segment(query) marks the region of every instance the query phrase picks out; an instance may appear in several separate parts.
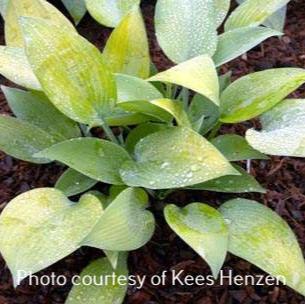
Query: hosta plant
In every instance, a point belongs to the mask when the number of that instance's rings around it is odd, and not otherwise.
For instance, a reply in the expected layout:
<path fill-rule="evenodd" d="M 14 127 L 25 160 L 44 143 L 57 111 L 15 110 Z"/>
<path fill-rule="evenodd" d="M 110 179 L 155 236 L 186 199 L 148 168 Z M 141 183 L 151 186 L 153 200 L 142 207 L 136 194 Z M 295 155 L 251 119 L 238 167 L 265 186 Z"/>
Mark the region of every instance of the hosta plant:
<path fill-rule="evenodd" d="M 52 188 L 34 189 L 19 195 L 7 204 L 0 217 L 0 250 L 10 269 L 16 286 L 26 277 L 47 267 L 83 246 L 100 248 L 106 256 L 89 265 L 81 275 L 127 274 L 127 253 L 144 245 L 153 235 L 155 224 L 154 215 L 146 208 L 157 200 L 168 202 L 163 212 L 168 225 L 208 263 L 216 279 L 228 252 L 236 255 L 254 264 L 273 276 L 281 276 L 289 286 L 305 296 L 305 266 L 302 253 L 292 230 L 275 212 L 258 202 L 237 198 L 224 203 L 219 209 L 213 207 L 213 202 L 193 202 L 181 209 L 167 201 L 167 195 L 177 189 L 188 191 L 201 190 L 231 193 L 265 192 L 264 188 L 243 167 L 244 161 L 269 159 L 267 154 L 304 157 L 305 100 L 285 98 L 305 82 L 305 70 L 298 68 L 271 69 L 244 76 L 232 82 L 230 74 L 221 74 L 221 65 L 241 55 L 267 38 L 282 35 L 277 31 L 261 25 L 274 13 L 289 2 L 281 0 L 266 1 L 248 0 L 234 10 L 224 23 L 224 33 L 219 30 L 229 10 L 230 0 L 157 0 L 155 16 L 156 35 L 162 50 L 173 62 L 173 67 L 164 71 L 157 71 L 150 58 L 146 32 L 138 1 L 87 1 L 87 5 L 98 20 L 108 18 L 102 23 L 115 27 L 102 52 L 78 34 L 73 25 L 54 7 L 44 0 L 10 0 L 1 3 L 5 23 L 6 45 L 0 47 L 0 73 L 22 88 L 1 87 L 14 116 L 0 115 L 0 149 L 16 158 L 38 164 L 44 164 L 56 161 L 68 167 Z M 66 303 L 122 303 L 127 287 L 116 284 L 112 286 L 74 286 Z M 243 122 L 257 117 L 261 120 L 262 130 L 248 129 L 245 137 L 235 134 L 219 134 L 220 125 Z M 98 182 L 108 185 L 106 193 L 96 192 Z"/>

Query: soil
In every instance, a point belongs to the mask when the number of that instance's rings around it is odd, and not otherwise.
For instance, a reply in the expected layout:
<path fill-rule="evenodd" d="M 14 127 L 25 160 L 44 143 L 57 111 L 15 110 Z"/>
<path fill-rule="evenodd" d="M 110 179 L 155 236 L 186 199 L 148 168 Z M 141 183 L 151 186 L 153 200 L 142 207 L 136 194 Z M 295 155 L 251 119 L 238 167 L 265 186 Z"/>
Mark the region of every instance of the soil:
<path fill-rule="evenodd" d="M 305 304 L 304 298 L 285 286 L 264 287 L 217 285 L 212 287 L 196 286 L 191 287 L 166 285 L 157 288 L 148 283 L 140 290 L 129 288 L 125 303 L 140 304 L 192 304 L 274 303 Z M 302 248 L 305 252 L 305 160 L 287 157 L 272 157 L 270 161 L 252 161 L 251 172 L 268 191 L 265 195 L 251 194 L 239 196 L 255 199 L 274 210 L 288 222 L 296 234 Z M 199 275 L 208 275 L 210 272 L 205 262 L 171 231 L 165 222 L 162 213 L 164 202 L 151 202 L 151 209 L 157 220 L 157 227 L 154 237 L 145 247 L 130 253 L 129 259 L 130 273 L 150 276 L 172 269 L 179 270 L 184 269 L 186 274 Z M 285 34 L 281 39 L 271 38 L 240 58 L 223 67 L 223 72 L 231 70 L 236 78 L 250 72 L 279 67 L 305 67 L 305 1 L 292 1 L 289 6 Z M 63 170 L 62 166 L 53 164 L 41 166 L 19 161 L 0 153 L 0 211 L 15 196 L 30 189 L 40 187 L 53 186 L 56 180 Z M 31 304 L 46 303 L 63 304 L 71 286 L 30 286 L 25 282 L 15 290 L 12 285 L 11 275 L 3 260 L 0 258 L 0 304 L 26 303 Z M 49 274 L 53 272 L 69 277 L 80 272 L 88 263 L 101 255 L 100 251 L 88 248 L 83 248 L 70 256 L 41 272 L 40 274 Z M 181 206 L 194 201 L 206 202 L 216 207 L 234 196 L 200 191 L 188 192 L 178 191 L 167 198 L 166 203 L 174 203 Z M 150 40 L 152 57 L 154 62 L 161 71 L 173 65 L 163 54 L 155 39 L 153 28 L 154 1 L 146 1 L 143 6 L 143 10 Z M 110 31 L 95 22 L 90 16 L 86 16 L 79 26 L 79 32 L 102 50 Z M 225 272 L 232 270 L 235 275 L 264 274 L 258 268 L 229 254 L 223 268 Z M 232 126 L 224 126 L 220 132 L 243 134 L 247 128 L 257 125 L 255 121 Z M 10 113 L 2 94 L 0 94 L 0 113 Z M 305 98 L 305 86 L 292 95 Z M 58 1 L 53 1 L 60 9 L 65 10 Z M 3 45 L 3 24 L 1 24 L 1 41 Z M 8 86 L 9 82 L 1 78 L 1 83 Z"/>

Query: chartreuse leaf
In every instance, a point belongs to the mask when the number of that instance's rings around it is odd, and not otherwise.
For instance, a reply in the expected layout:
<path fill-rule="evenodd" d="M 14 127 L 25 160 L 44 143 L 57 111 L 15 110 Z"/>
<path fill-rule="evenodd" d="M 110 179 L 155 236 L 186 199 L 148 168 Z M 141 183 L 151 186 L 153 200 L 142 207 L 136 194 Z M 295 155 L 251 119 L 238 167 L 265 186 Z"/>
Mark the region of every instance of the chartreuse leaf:
<path fill-rule="evenodd" d="M 173 127 L 154 133 L 144 138 L 136 145 L 135 152 L 136 162 L 131 161 L 127 161 L 120 170 L 123 181 L 130 186 L 139 186 L 152 189 L 162 189 L 183 187 L 196 184 L 222 176 L 229 175 L 239 174 L 213 145 L 200 135 L 189 128 L 179 127 Z"/>
<path fill-rule="evenodd" d="M 114 29 L 107 42 L 103 54 L 106 62 L 110 70 L 114 73 L 118 73 L 127 74 L 141 78 L 145 78 L 149 77 L 150 71 L 150 59 L 148 41 L 145 27 L 139 6 L 135 6 L 122 20 L 118 26 Z"/>
<path fill-rule="evenodd" d="M 92 17 L 100 23 L 108 27 L 115 27 L 119 24 L 122 19 L 134 6 L 138 6 L 140 4 L 140 0 L 115 0 L 117 1 L 109 0 L 85 0 L 87 8 Z"/>
<path fill-rule="evenodd" d="M 13 117 L 2 115 L 0 115 L 0 150 L 4 151 L 5 153 L 22 160 L 37 163 L 46 163 L 50 162 L 47 158 L 43 157 L 38 157 L 40 158 L 33 157 L 34 154 L 49 147 L 53 145 L 57 142 L 55 138 L 46 132 L 39 128 L 27 122 L 19 120 Z"/>
<path fill-rule="evenodd" d="M 26 48 L 26 52 L 33 70 L 38 79 L 45 93 L 53 104 L 63 113 L 74 120 L 83 123 L 91 125 L 97 125 L 102 123 L 104 115 L 112 110 L 116 101 L 116 88 L 114 79 L 104 64 L 102 56 L 97 48 L 84 39 L 76 33 L 53 25 L 45 20 L 23 17 L 21 22 L 24 32 Z"/>
<path fill-rule="evenodd" d="M 278 10 L 287 4 L 291 0 L 270 0 L 266 2 L 265 0 L 247 0 L 235 9 L 228 19 L 225 24 L 225 30 L 227 31 L 232 30 L 238 28 L 249 26 L 256 26 L 262 24 L 269 17 Z"/>
<path fill-rule="evenodd" d="M 150 83 L 142 79 L 128 75 L 120 74 L 116 74 L 115 76 L 117 88 L 118 100 L 120 102 L 125 101 L 129 101 L 150 100 L 159 99 L 163 98 L 162 94 Z M 149 121 L 151 117 L 143 114 L 137 113 L 130 113 L 125 111 L 121 108 L 116 107 L 106 118 L 107 123 L 112 126 L 115 125 L 131 125 L 138 124 L 142 122 Z"/>
<path fill-rule="evenodd" d="M 177 122 L 177 124 L 182 126 L 191 127 L 191 125 L 189 121 L 186 113 L 184 110 L 183 105 L 180 101 L 176 101 L 164 98 L 156 100 L 148 101 L 136 101 L 124 102 L 118 103 L 118 106 L 127 111 L 133 112 L 137 112 L 145 114 L 161 120 L 166 122 L 170 122 L 174 117 Z"/>
<path fill-rule="evenodd" d="M 274 13 L 263 22 L 264 25 L 268 27 L 279 31 L 283 31 L 285 24 L 287 8 L 287 5 L 285 5 Z M 237 3 L 241 4 L 242 3 L 246 1 L 247 0 L 237 0 Z"/>
<path fill-rule="evenodd" d="M 254 149 L 249 145 L 244 137 L 234 134 L 228 134 L 224 135 L 221 135 L 211 140 L 211 143 L 230 161 L 238 161 L 252 159 L 268 159 L 268 157 L 262 153 Z"/>
<path fill-rule="evenodd" d="M 166 220 L 169 225 L 175 232 L 179 236 L 203 258 L 209 265 L 215 278 L 217 277 L 226 257 L 228 242 L 228 228 L 220 212 L 213 208 L 203 203 L 192 203 L 183 208 L 179 208 L 174 205 L 167 205 L 164 212 Z"/>
<path fill-rule="evenodd" d="M 114 251 L 130 251 L 139 248 L 149 241 L 153 234 L 155 226 L 155 221 L 152 213 L 144 209 L 148 206 L 148 197 L 145 191 L 141 189 L 131 188 L 127 188 L 118 195 L 104 211 L 99 221 L 91 232 L 83 242 L 83 245 Z"/>
<path fill-rule="evenodd" d="M 213 57 L 216 66 L 220 66 L 225 63 L 236 58 L 241 55 L 248 51 L 268 38 L 274 36 L 279 36 L 283 34 L 272 29 L 260 26 L 258 27 L 254 27 L 245 27 L 226 32 L 220 35 L 217 47 L 217 50 Z"/>
<path fill-rule="evenodd" d="M 16 48 L 12 47 L 0 46 L 0 73 L 5 77 L 11 81 L 21 86 L 31 89 L 37 90 L 41 90 L 41 87 L 36 77 L 33 73 L 30 64 L 29 64 L 24 51 L 22 48 Z"/>
<path fill-rule="evenodd" d="M 1 234 L 0 245 L 1 252 L 14 278 L 14 282 L 15 286 L 19 284 L 21 280 L 29 275 L 47 267 L 70 254 L 79 248 L 81 242 L 94 226 L 99 219 L 101 211 L 101 206 L 99 201 L 92 195 L 84 195 L 77 204 L 70 201 L 58 190 L 50 188 L 41 188 L 26 192 L 18 196 L 9 203 L 0 216 L 0 230 Z"/>
<path fill-rule="evenodd" d="M 283 219 L 270 209 L 254 201 L 250 201 L 245 199 L 236 199 L 227 202 L 223 205 L 219 209 L 223 216 L 229 223 L 229 251 L 234 254 L 250 262 L 275 277 L 277 277 L 286 284 L 305 296 L 305 266 L 302 254 L 294 233 Z"/>
<path fill-rule="evenodd" d="M 97 181 L 89 177 L 84 175 L 73 169 L 69 168 L 60 176 L 60 177 L 56 183 L 55 188 L 59 189 L 61 191 L 67 196 L 73 196 L 82 193 L 91 188 L 97 183 Z"/>
<path fill-rule="evenodd" d="M 207 182 L 189 187 L 190 189 L 197 190 L 202 190 L 219 192 L 228 193 L 247 193 L 251 192 L 266 193 L 266 190 L 256 181 L 254 177 L 249 174 L 244 170 L 240 167 L 236 165 L 232 165 L 241 175 L 224 176 Z"/>
<path fill-rule="evenodd" d="M 230 6 L 230 0 L 215 0 L 214 3 L 215 7 L 216 19 L 216 26 L 220 26 L 226 17 L 228 13 Z"/>
<path fill-rule="evenodd" d="M 65 304 L 84 304 L 82 303 L 93 304 L 99 303 L 108 304 L 119 304 L 123 303 L 127 289 L 128 284 L 123 284 L 118 278 L 125 277 L 127 280 L 128 272 L 126 258 L 126 254 L 121 254 L 120 261 L 117 269 L 113 269 L 111 265 L 105 257 L 92 262 L 81 272 L 79 280 L 77 282 L 73 287 Z M 87 277 L 95 278 L 97 280 L 96 284 L 87 285 L 82 283 L 83 278 Z M 108 280 L 108 282 L 102 282 L 103 278 L 114 276 L 114 280 Z"/>
<path fill-rule="evenodd" d="M 125 146 L 128 152 L 133 153 L 135 147 L 138 142 L 143 138 L 149 135 L 150 134 L 163 130 L 168 127 L 167 125 L 158 123 L 148 122 L 139 125 L 135 128 L 130 131 L 127 137 L 125 142 Z"/>
<path fill-rule="evenodd" d="M 78 138 L 65 141 L 55 145 L 35 155 L 37 157 L 45 157 L 50 159 L 59 161 L 65 164 L 83 174 L 93 179 L 110 184 L 116 184 L 118 185 L 123 184 L 118 172 L 124 162 L 130 160 L 130 157 L 126 151 L 120 146 L 106 140 L 91 138 Z"/>
<path fill-rule="evenodd" d="M 155 18 L 156 35 L 159 43 L 163 51 L 170 59 L 176 63 L 180 63 L 203 54 L 213 55 L 216 49 L 217 43 L 217 33 L 216 29 L 219 22 L 216 18 L 215 8 L 213 0 L 158 0 L 156 7 Z"/>
<path fill-rule="evenodd" d="M 208 132 L 215 126 L 219 119 L 220 114 L 219 111 L 219 107 L 217 106 L 211 101 L 207 98 L 199 94 L 196 94 L 193 99 L 188 110 L 188 115 L 191 122 L 194 130 L 203 135 L 204 135 Z"/>
<path fill-rule="evenodd" d="M 57 141 L 63 141 L 72 138 L 81 136 L 80 130 L 77 124 L 57 110 L 42 92 L 29 92 L 17 89 L 2 86 L 2 90 L 4 93 L 8 103 L 14 114 L 20 119 L 28 122 L 38 127 L 52 135 Z"/>
<path fill-rule="evenodd" d="M 250 145 L 256 149 L 265 153 L 272 155 L 303 157 L 305 156 L 305 99 L 291 99 L 289 100 L 285 100 L 261 116 L 260 118 L 262 125 L 262 131 L 248 130 L 246 134 L 246 138 Z"/>
<path fill-rule="evenodd" d="M 51 4 L 44 0 L 9 0 L 8 4 L 6 8 L 5 19 L 5 38 L 7 46 L 19 47 L 23 48 L 24 44 L 24 40 L 19 18 L 22 16 L 33 17 L 45 19 L 52 23 L 53 26 L 57 26 L 65 28 L 71 31 L 75 31 L 74 27 L 66 17 Z"/>
<path fill-rule="evenodd" d="M 216 104 L 219 105 L 219 85 L 216 68 L 212 60 L 209 56 L 205 55 L 200 56 L 192 59 L 173 67 L 166 71 L 160 73 L 150 78 L 149 81 L 157 81 L 171 83 L 185 87 L 203 95 L 208 98 Z"/>
<path fill-rule="evenodd" d="M 85 0 L 62 0 L 63 3 L 66 8 L 69 12 L 71 16 L 72 16 L 75 23 L 76 24 L 78 24 L 84 16 L 85 15 L 87 10 Z"/>
<path fill-rule="evenodd" d="M 244 121 L 255 117 L 265 112 L 270 109 L 305 82 L 305 70 L 297 68 L 278 68 L 255 73 L 242 77 L 231 84 L 221 95 L 221 121 L 228 123 L 234 123 Z"/>

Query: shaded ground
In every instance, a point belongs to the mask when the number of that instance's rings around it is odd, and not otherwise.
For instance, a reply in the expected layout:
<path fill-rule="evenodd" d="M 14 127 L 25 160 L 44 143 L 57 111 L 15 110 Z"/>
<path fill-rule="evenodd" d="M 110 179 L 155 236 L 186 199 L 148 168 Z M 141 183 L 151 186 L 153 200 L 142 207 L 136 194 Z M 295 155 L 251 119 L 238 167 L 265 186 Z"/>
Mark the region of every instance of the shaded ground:
<path fill-rule="evenodd" d="M 158 288 L 147 284 L 141 291 L 130 288 L 125 303 L 140 304 L 191 304 L 270 303 L 305 304 L 305 300 L 290 289 L 282 286 L 276 287 L 227 286 L 201 287 L 164 286 Z M 285 157 L 281 158 L 275 157 L 268 161 L 257 161 L 252 164 L 252 174 L 270 191 L 265 195 L 241 195 L 245 197 L 255 199 L 277 211 L 281 216 L 287 220 L 295 232 L 304 252 L 305 250 L 305 160 Z M 152 202 L 151 209 L 156 216 L 158 225 L 152 241 L 143 248 L 130 254 L 129 262 L 131 274 L 148 275 L 160 274 L 163 270 L 177 269 L 184 269 L 186 274 L 209 274 L 209 269 L 202 259 L 178 238 L 168 227 L 164 221 L 162 213 L 163 207 L 163 202 Z M 239 77 L 253 71 L 257 71 L 277 67 L 305 67 L 305 3 L 300 0 L 292 3 L 289 7 L 287 24 L 284 37 L 280 40 L 276 38 L 270 39 L 241 58 L 232 62 L 224 67 L 223 71 L 232 70 L 234 76 Z M 0 211 L 4 208 L 5 204 L 19 193 L 38 187 L 52 186 L 63 169 L 58 165 L 49 165 L 39 166 L 15 160 L 8 156 L 0 153 Z M 38 287 L 28 286 L 26 282 L 15 291 L 12 286 L 11 277 L 4 261 L 0 258 L 0 304 L 31 303 L 35 304 L 42 303 L 63 303 L 71 286 L 60 287 L 56 286 Z M 92 260 L 100 256 L 100 251 L 92 249 L 85 248 L 57 263 L 42 273 L 47 274 L 54 272 L 59 275 L 63 274 L 69 277 L 77 273 Z M 196 191 L 198 192 L 177 192 L 167 199 L 167 202 L 182 205 L 195 201 L 207 202 L 216 207 L 233 196 Z M 153 1 L 148 1 L 144 8 L 144 14 L 148 27 L 153 58 L 159 69 L 164 69 L 170 66 L 170 62 L 165 58 L 155 40 L 152 23 L 153 7 Z M 79 27 L 80 32 L 102 49 L 109 32 L 94 21 L 87 15 Z M 261 274 L 260 270 L 246 262 L 229 255 L 224 266 L 225 271 L 233 270 L 235 274 Z M 226 125 L 220 132 L 244 134 L 245 129 L 253 126 L 253 121 L 232 127 Z M 0 112 L 6 113 L 9 111 L 1 93 L 0 98 Z M 305 98 L 305 90 L 303 86 L 294 96 Z M 1 78 L 2 83 L 9 84 Z"/>

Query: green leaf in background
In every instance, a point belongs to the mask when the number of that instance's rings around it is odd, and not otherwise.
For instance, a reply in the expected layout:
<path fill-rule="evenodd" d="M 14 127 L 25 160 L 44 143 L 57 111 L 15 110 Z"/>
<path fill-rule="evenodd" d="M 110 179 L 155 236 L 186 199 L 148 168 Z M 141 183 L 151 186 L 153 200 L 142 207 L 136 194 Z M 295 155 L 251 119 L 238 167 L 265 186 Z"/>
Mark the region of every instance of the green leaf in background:
<path fill-rule="evenodd" d="M 118 93 L 117 92 L 119 102 L 125 101 L 146 100 L 151 100 L 160 99 L 164 97 L 152 84 L 147 81 L 133 76 L 120 74 L 116 74 L 115 76 Z"/>
<path fill-rule="evenodd" d="M 13 117 L 2 115 L 0 115 L 0 150 L 7 154 L 19 159 L 30 162 L 37 163 L 46 163 L 50 162 L 47 158 L 41 157 L 37 158 L 32 155 L 51 146 L 56 144 L 56 139 L 50 135 L 46 132 L 35 126 L 27 122 L 19 120 Z"/>
<path fill-rule="evenodd" d="M 227 20 L 225 24 L 225 31 L 233 30 L 233 29 L 250 26 L 257 26 L 261 24 L 274 13 L 281 8 L 287 4 L 291 0 L 267 0 L 269 1 L 261 0 L 247 0 L 236 8 Z"/>
<path fill-rule="evenodd" d="M 149 77 L 150 71 L 150 58 L 148 42 L 145 26 L 139 7 L 134 7 L 122 20 L 119 25 L 115 28 L 107 41 L 103 54 L 105 62 L 110 70 L 114 73 L 121 73 L 139 77 L 140 78 L 145 78 Z"/>
<path fill-rule="evenodd" d="M 191 126 L 186 113 L 184 110 L 183 104 L 181 102 L 163 98 L 163 99 L 154 100 L 150 101 L 135 101 L 118 103 L 118 106 L 128 111 L 133 112 L 137 112 L 151 116 L 165 122 L 171 122 L 174 117 L 178 125 L 182 126 L 191 127 Z"/>
<path fill-rule="evenodd" d="M 98 200 L 91 195 L 83 196 L 77 204 L 70 201 L 58 190 L 50 188 L 41 188 L 29 191 L 18 196 L 11 201 L 1 214 L 0 219 L 0 230 L 1 234 L 0 243 L 0 250 L 14 278 L 14 286 L 19 285 L 20 281 L 32 273 L 37 272 L 49 266 L 70 254 L 80 247 L 80 243 L 91 230 L 99 219 L 101 211 L 101 206 Z M 25 271 L 20 273 L 17 271 Z"/>
<path fill-rule="evenodd" d="M 73 196 L 84 192 L 91 188 L 98 183 L 97 182 L 97 181 L 86 176 L 73 169 L 69 168 L 60 176 L 60 177 L 57 181 L 55 187 L 57 189 L 61 191 L 67 196 Z"/>
<path fill-rule="evenodd" d="M 45 19 L 49 21 L 53 26 L 57 26 L 65 28 L 71 31 L 75 31 L 74 27 L 66 17 L 58 10 L 52 5 L 48 2 L 44 0 L 10 0 L 7 4 L 5 15 L 5 38 L 7 46 L 18 47 L 24 47 L 24 39 L 21 27 L 20 26 L 20 16 L 33 17 Z"/>
<path fill-rule="evenodd" d="M 37 90 L 41 90 L 41 87 L 36 77 L 32 71 L 30 64 L 29 64 L 24 51 L 22 48 L 16 48 L 12 47 L 0 46 L 0 73 L 5 77 L 11 81 L 17 84 L 26 88 Z"/>
<path fill-rule="evenodd" d="M 145 191 L 141 189 L 131 188 L 127 188 L 118 195 L 104 211 L 99 221 L 95 226 L 92 231 L 83 242 L 83 245 L 113 251 L 129 251 L 137 249 L 141 247 L 149 241 L 153 234 L 155 227 L 155 221 L 153 215 L 150 211 L 145 210 L 148 205 L 148 197 Z"/>
<path fill-rule="evenodd" d="M 33 70 L 39 80 L 43 90 L 50 100 L 59 110 L 72 119 L 79 122 L 91 125 L 100 125 L 104 115 L 112 110 L 116 101 L 116 88 L 114 79 L 104 64 L 102 56 L 98 49 L 73 31 L 69 31 L 64 28 L 57 27 L 44 20 L 36 18 L 23 17 L 21 22 L 24 32 L 27 55 Z"/>
<path fill-rule="evenodd" d="M 190 106 L 188 110 L 188 115 L 191 122 L 194 130 L 203 135 L 210 131 L 217 123 L 219 119 L 220 114 L 219 113 L 219 107 L 217 106 L 211 101 L 202 95 L 196 94 L 192 100 Z"/>
<path fill-rule="evenodd" d="M 287 5 L 286 5 L 270 16 L 264 23 L 264 25 L 270 28 L 272 28 L 279 31 L 283 31 L 285 26 L 287 10 Z"/>
<path fill-rule="evenodd" d="M 119 170 L 124 162 L 131 159 L 126 151 L 120 146 L 106 140 L 94 138 L 78 138 L 76 139 L 72 139 L 55 145 L 35 155 L 37 157 L 45 157 L 50 159 L 59 161 L 87 176 L 93 179 L 106 183 L 119 185 L 123 184 L 119 174 Z"/>
<path fill-rule="evenodd" d="M 15 115 L 19 119 L 25 121 L 34 125 L 49 133 L 52 136 L 58 141 L 64 141 L 64 140 L 81 136 L 80 130 L 77 124 L 57 110 L 42 92 L 29 92 L 17 89 L 1 86 L 2 90 L 10 107 Z"/>
<path fill-rule="evenodd" d="M 217 50 L 213 57 L 216 66 L 221 66 L 221 65 L 230 61 L 245 53 L 268 38 L 274 36 L 279 36 L 283 34 L 272 29 L 260 26 L 256 27 L 251 26 L 249 27 L 245 27 L 226 32 L 220 35 L 217 47 Z"/>
<path fill-rule="evenodd" d="M 174 205 L 170 205 L 166 206 L 164 211 L 166 220 L 169 225 L 175 232 L 179 236 L 203 258 L 207 262 L 211 269 L 214 277 L 216 279 L 223 264 L 226 256 L 228 244 L 228 228 L 221 214 L 215 209 L 203 203 L 192 203 L 183 208 L 179 208 Z"/>
<path fill-rule="evenodd" d="M 130 161 L 125 163 L 120 171 L 123 181 L 130 186 L 139 186 L 151 189 L 159 189 L 178 188 L 196 184 L 222 176 L 229 175 L 239 174 L 213 145 L 200 135 L 188 128 L 178 127 L 172 127 L 152 134 L 144 138 L 136 145 L 135 152 L 136 162 Z"/>
<path fill-rule="evenodd" d="M 216 0 L 214 1 L 216 16 L 216 25 L 217 27 L 221 25 L 226 17 L 229 11 L 230 7 L 230 0 Z"/>
<path fill-rule="evenodd" d="M 265 112 L 273 107 L 305 82 L 305 70 L 298 68 L 278 68 L 250 74 L 239 79 L 232 83 L 221 95 L 221 121 L 227 123 L 235 123 L 251 119 Z"/>
<path fill-rule="evenodd" d="M 228 73 L 223 74 L 218 77 L 219 81 L 220 91 L 221 93 L 230 85 L 232 81 L 231 82 L 232 72 L 230 71 L 226 72 Z"/>
<path fill-rule="evenodd" d="M 270 209 L 265 206 L 254 201 L 250 201 L 245 199 L 236 199 L 227 202 L 220 207 L 220 211 L 229 224 L 229 251 L 234 254 L 250 262 L 275 277 L 279 278 L 284 277 L 286 282 L 282 282 L 305 296 L 305 266 L 303 256 L 295 236 L 291 229 L 283 219 Z"/>
<path fill-rule="evenodd" d="M 168 127 L 164 124 L 149 122 L 148 122 L 139 125 L 135 128 L 130 131 L 127 137 L 125 142 L 125 146 L 127 150 L 129 153 L 133 153 L 136 145 L 141 139 L 153 133 L 163 130 Z"/>
<path fill-rule="evenodd" d="M 103 25 L 110 27 L 116 27 L 120 22 L 125 15 L 135 6 L 140 5 L 140 0 L 115 0 L 117 1 L 109 0 L 85 0 L 89 12 L 93 18 Z"/>
<path fill-rule="evenodd" d="M 230 161 L 237 161 L 253 159 L 268 159 L 268 157 L 262 153 L 254 149 L 249 145 L 244 137 L 234 134 L 228 134 L 224 135 L 221 135 L 211 140 L 211 143 Z"/>
<path fill-rule="evenodd" d="M 266 21 L 262 24 L 270 28 L 274 29 L 278 31 L 283 31 L 285 24 L 286 19 L 287 5 L 285 5 L 280 9 L 278 10 L 269 17 L 266 20 Z M 238 0 L 236 1 L 239 5 L 247 0 Z"/>
<path fill-rule="evenodd" d="M 128 75 L 120 74 L 116 74 L 115 76 L 118 93 L 118 102 L 129 101 L 145 101 L 163 98 L 162 94 L 150 83 L 142 79 Z M 116 107 L 105 119 L 108 124 L 112 126 L 123 125 L 133 125 L 148 121 L 152 118 L 151 117 L 143 114 L 137 113 L 130 113 L 125 111 L 121 108 Z"/>
<path fill-rule="evenodd" d="M 267 112 L 260 117 L 262 125 L 262 131 L 248 130 L 245 137 L 251 146 L 258 150 L 271 155 L 305 157 L 305 99 L 290 99 L 283 101 Z"/>
<path fill-rule="evenodd" d="M 63 3 L 66 8 L 69 12 L 73 19 L 76 25 L 79 23 L 86 13 L 87 10 L 85 0 L 62 0 Z"/>
<path fill-rule="evenodd" d="M 208 98 L 216 104 L 219 105 L 219 85 L 217 73 L 214 63 L 210 57 L 206 55 L 202 55 L 182 63 L 173 67 L 150 78 L 149 81 L 157 81 L 175 84 L 180 85 L 184 87 L 192 90 L 203 95 Z"/>
<path fill-rule="evenodd" d="M 253 192 L 262 193 L 266 193 L 266 190 L 257 182 L 255 178 L 240 167 L 236 165 L 232 165 L 241 175 L 224 176 L 214 180 L 208 181 L 204 183 L 196 185 L 189 187 L 190 189 L 197 190 L 203 190 L 216 192 L 231 193 L 246 193 Z"/>
<path fill-rule="evenodd" d="M 215 9 L 213 0 L 158 0 L 155 13 L 155 24 L 157 39 L 164 53 L 175 63 L 180 63 L 203 54 L 213 55 L 216 49 L 217 43 L 217 26 Z"/>
<path fill-rule="evenodd" d="M 124 285 L 118 279 L 120 277 L 128 277 L 128 271 L 127 267 L 126 254 L 121 254 L 119 264 L 117 269 L 113 269 L 111 265 L 106 258 L 102 258 L 94 261 L 89 264 L 81 273 L 79 282 L 73 287 L 67 299 L 66 304 L 95 304 L 99 303 L 108 304 L 119 304 L 123 303 L 127 290 L 128 284 Z M 81 284 L 84 277 L 97 278 L 97 283 L 99 283 L 99 278 L 104 278 L 113 276 L 114 274 L 115 279 L 113 283 L 110 279 L 108 284 L 98 285 L 93 284 L 88 286 L 88 285 Z"/>

